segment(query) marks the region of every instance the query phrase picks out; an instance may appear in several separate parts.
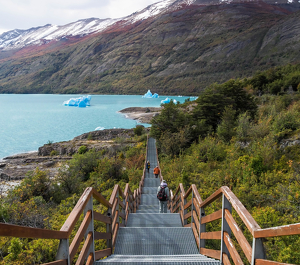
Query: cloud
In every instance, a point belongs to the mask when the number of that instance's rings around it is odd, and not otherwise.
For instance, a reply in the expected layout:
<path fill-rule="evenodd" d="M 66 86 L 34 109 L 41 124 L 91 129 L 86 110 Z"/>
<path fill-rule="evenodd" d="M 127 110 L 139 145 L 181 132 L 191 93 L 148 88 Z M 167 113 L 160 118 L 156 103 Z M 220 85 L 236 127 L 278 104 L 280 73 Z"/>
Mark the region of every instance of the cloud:
<path fill-rule="evenodd" d="M 47 24 L 64 25 L 78 20 L 92 17 L 101 18 L 120 18 L 131 14 L 149 5 L 159 1 L 160 0 L 130 0 L 126 1 L 122 0 L 25 0 L 0 0 L 0 18 L 1 16 L 0 25 L 0 33 L 14 29 L 27 29 L 34 27 L 42 26 Z"/>

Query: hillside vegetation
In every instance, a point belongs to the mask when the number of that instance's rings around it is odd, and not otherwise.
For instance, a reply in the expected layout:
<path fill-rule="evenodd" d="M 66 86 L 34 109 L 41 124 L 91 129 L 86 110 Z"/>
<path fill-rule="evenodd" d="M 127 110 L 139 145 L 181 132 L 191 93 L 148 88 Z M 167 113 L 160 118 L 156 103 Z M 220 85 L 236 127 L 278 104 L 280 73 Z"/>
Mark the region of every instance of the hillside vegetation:
<path fill-rule="evenodd" d="M 300 48 L 300 12 L 291 12 L 292 5 L 269 4 L 262 2 L 246 2 L 212 5 L 203 5 L 200 1 L 192 5 L 129 25 L 120 27 L 118 25 L 104 32 L 90 36 L 86 36 L 75 43 L 68 39 L 52 42 L 44 46 L 32 47 L 27 47 L 17 52 L 13 56 L 0 60 L 0 93 L 83 93 L 106 94 L 143 94 L 149 89 L 159 94 L 186 95 L 196 95 L 213 82 L 224 82 L 230 79 L 251 76 L 257 71 L 271 67 L 300 62 L 299 52 Z"/>
<path fill-rule="evenodd" d="M 251 79 L 233 79 L 221 84 L 213 84 L 200 94 L 196 101 L 179 104 L 165 104 L 161 114 L 152 119 L 151 135 L 156 138 L 162 172 L 171 189 L 175 190 L 180 182 L 187 188 L 193 183 L 196 185 L 203 200 L 222 186 L 229 186 L 262 228 L 270 227 L 300 222 L 300 153 L 299 149 L 300 139 L 300 65 L 288 65 L 256 73 Z M 56 178 L 50 178 L 48 172 L 37 169 L 29 174 L 22 184 L 0 200 L 0 221 L 21 225 L 59 230 L 86 187 L 92 186 L 106 197 L 110 196 L 113 187 L 117 182 L 123 189 L 126 182 L 130 183 L 132 189 L 136 188 L 142 175 L 145 159 L 146 136 L 141 126 L 135 129 L 136 136 L 131 139 L 115 139 L 121 146 L 116 152 L 87 150 L 83 145 L 70 161 L 62 165 Z M 0 240 L 1 265 L 37 264 L 53 261 L 58 247 L 58 240 L 37 240 L 2 238 Z M 281 262 L 300 264 L 300 236 L 290 236 L 270 239 L 264 241 L 268 259 Z M 219 221 L 207 226 L 207 231 L 220 230 Z M 240 219 L 239 223 L 251 245 L 252 238 Z M 219 242 L 212 241 L 206 247 L 219 248 Z M 207 214 L 219 206 L 218 202 L 206 210 Z M 96 227 L 98 231 L 105 231 L 105 227 Z M 99 207 L 98 212 L 105 211 Z M 98 241 L 99 246 L 105 242 Z"/>
<path fill-rule="evenodd" d="M 175 192 L 180 182 L 187 189 L 192 183 L 196 184 L 200 195 L 205 199 L 222 186 L 226 185 L 232 190 L 262 228 L 291 224 L 300 222 L 300 92 L 300 66 L 288 66 L 257 73 L 253 78 L 241 80 L 231 80 L 223 84 L 215 84 L 200 94 L 196 102 L 188 103 L 181 105 L 167 104 L 160 115 L 152 120 L 151 134 L 159 139 L 158 144 L 160 152 L 160 163 L 164 177 Z M 292 264 L 300 264 L 300 236 L 290 236 L 265 240 L 265 245 L 268 259 Z M 252 237 L 240 220 L 239 224 L 245 232 L 249 242 L 252 242 Z M 207 228 L 211 231 L 219 231 L 221 223 L 216 222 L 213 226 Z M 219 247 L 219 242 L 213 242 L 209 247 Z M 259 92 L 260 96 L 250 95 Z M 215 204 L 217 210 L 220 205 Z"/>

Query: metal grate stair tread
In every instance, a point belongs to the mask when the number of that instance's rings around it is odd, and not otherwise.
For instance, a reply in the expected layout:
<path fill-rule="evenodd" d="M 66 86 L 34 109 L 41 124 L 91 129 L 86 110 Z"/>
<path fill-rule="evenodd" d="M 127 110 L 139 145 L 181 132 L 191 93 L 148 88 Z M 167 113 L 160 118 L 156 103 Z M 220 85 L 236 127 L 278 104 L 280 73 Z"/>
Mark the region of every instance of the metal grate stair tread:
<path fill-rule="evenodd" d="M 139 228 L 125 227 L 119 229 L 118 235 L 116 241 L 115 254 L 148 255 L 168 255 L 191 254 L 199 254 L 196 244 L 194 236 L 191 228 L 177 227 L 167 227 L 161 228 L 157 227 L 153 228 L 147 227 Z"/>
<path fill-rule="evenodd" d="M 130 264 L 132 263 L 148 265 L 153 264 L 164 264 L 162 265 L 170 264 L 174 264 L 182 265 L 186 264 L 203 265 L 219 265 L 220 262 L 200 254 L 190 255 L 148 255 L 118 255 L 114 254 L 106 259 L 93 263 L 96 264 L 104 263 L 115 264 Z"/>
<path fill-rule="evenodd" d="M 129 216 L 126 227 L 181 227 L 182 225 L 180 215 L 177 213 L 170 213 L 164 214 L 158 213 L 135 213 L 133 214 L 129 214 Z M 156 211 L 157 212 L 157 208 Z"/>

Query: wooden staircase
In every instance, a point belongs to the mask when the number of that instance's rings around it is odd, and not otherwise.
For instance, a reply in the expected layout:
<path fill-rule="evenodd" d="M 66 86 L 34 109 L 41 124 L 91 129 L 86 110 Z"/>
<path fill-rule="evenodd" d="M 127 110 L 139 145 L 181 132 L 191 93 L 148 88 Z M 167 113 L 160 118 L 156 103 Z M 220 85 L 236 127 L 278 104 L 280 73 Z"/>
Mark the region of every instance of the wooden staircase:
<path fill-rule="evenodd" d="M 285 263 L 266 260 L 262 239 L 270 237 L 300 235 L 300 223 L 277 227 L 261 229 L 254 219 L 228 187 L 222 187 L 203 201 L 194 183 L 186 192 L 181 183 L 174 193 L 171 192 L 170 214 L 158 214 L 158 201 L 156 197 L 156 190 L 163 178 L 155 179 L 152 174 L 153 167 L 159 165 L 154 139 L 149 137 L 146 156 L 152 165 L 149 173 L 144 170 L 138 189 L 132 191 L 127 183 L 124 191 L 116 184 L 109 200 L 109 202 L 93 188 L 87 188 L 70 214 L 60 231 L 32 228 L 0 223 L 0 236 L 7 237 L 54 239 L 59 239 L 60 243 L 55 261 L 46 264 L 51 265 L 59 265 L 84 264 L 88 265 L 104 263 L 117 264 L 218 264 L 231 264 L 230 260 L 235 264 L 244 264 L 244 263 L 234 245 L 238 244 L 250 265 L 281 265 Z M 242 230 L 238 225 L 232 214 L 233 209 L 252 236 L 252 245 L 248 242 Z M 221 224 L 221 231 L 206 231 L 207 224 L 219 220 Z M 221 209 L 206 215 L 205 210 L 207 206 L 217 201 Z M 218 240 L 221 244 L 219 249 L 210 249 L 206 247 L 209 240 Z M 105 231 L 94 231 L 94 221 L 102 222 L 106 227 Z M 106 209 L 105 213 L 95 212 L 93 205 L 95 200 Z M 95 249 L 96 240 L 106 240 L 106 249 Z M 84 218 L 78 230 L 74 231 L 76 224 L 83 214 Z M 75 236 L 71 243 L 69 242 L 70 236 L 75 232 Z M 75 261 L 75 254 L 79 255 Z M 233 243 L 234 237 L 237 241 Z"/>

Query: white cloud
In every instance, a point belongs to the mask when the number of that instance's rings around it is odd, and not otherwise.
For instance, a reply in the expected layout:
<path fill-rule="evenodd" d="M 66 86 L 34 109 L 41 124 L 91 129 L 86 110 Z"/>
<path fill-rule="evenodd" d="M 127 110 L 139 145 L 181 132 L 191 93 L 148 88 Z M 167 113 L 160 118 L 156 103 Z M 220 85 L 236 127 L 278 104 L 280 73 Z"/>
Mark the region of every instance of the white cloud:
<path fill-rule="evenodd" d="M 93 17 L 100 18 L 118 18 L 126 16 L 160 0 L 126 0 L 128 1 L 120 0 L 25 0 L 0 0 L 0 34 L 6 31 L 17 29 L 27 29 L 34 27 L 42 26 L 46 24 L 63 25 L 82 19 Z"/>

